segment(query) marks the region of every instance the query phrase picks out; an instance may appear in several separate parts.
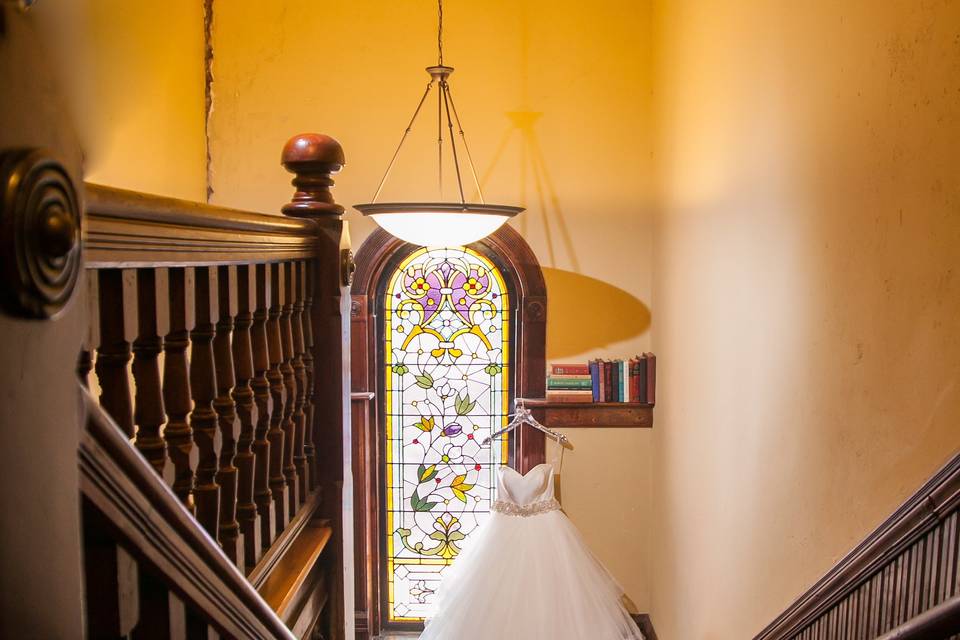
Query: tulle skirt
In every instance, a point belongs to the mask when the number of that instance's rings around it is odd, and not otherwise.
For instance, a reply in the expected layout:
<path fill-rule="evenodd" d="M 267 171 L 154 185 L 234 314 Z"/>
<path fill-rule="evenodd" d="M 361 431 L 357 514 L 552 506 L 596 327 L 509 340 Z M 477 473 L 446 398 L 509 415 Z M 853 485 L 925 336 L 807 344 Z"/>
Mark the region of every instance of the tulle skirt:
<path fill-rule="evenodd" d="M 642 634 L 621 603 L 622 589 L 593 555 L 574 526 L 560 510 L 527 517 L 512 516 L 494 512 L 483 526 L 471 536 L 462 552 L 445 572 L 433 609 L 420 640 L 643 640 Z"/>

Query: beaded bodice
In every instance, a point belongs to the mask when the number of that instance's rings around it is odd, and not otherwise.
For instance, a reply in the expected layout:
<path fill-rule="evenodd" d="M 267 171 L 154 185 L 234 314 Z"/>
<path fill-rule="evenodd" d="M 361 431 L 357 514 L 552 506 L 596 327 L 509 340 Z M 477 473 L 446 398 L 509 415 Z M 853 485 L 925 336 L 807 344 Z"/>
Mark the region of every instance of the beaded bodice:
<path fill-rule="evenodd" d="M 526 517 L 561 509 L 554 496 L 553 466 L 549 463 L 543 463 L 531 469 L 524 475 L 507 466 L 500 467 L 497 479 L 498 498 L 491 507 L 493 511 L 509 515 Z"/>

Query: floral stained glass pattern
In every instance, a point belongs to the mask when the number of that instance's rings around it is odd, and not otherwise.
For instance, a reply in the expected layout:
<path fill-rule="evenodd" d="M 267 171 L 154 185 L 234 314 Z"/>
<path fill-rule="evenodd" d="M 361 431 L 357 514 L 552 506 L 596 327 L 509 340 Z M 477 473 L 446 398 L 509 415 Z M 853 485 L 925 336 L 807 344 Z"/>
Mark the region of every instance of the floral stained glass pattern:
<path fill-rule="evenodd" d="M 496 466 L 506 463 L 507 441 L 482 448 L 483 438 L 506 424 L 509 402 L 509 296 L 499 270 L 487 258 L 466 247 L 420 249 L 405 259 L 393 274 L 385 294 L 385 312 L 386 562 L 388 619 L 399 622 L 420 622 L 433 599 L 443 571 L 459 553 L 462 544 L 484 520 L 494 499 Z"/>

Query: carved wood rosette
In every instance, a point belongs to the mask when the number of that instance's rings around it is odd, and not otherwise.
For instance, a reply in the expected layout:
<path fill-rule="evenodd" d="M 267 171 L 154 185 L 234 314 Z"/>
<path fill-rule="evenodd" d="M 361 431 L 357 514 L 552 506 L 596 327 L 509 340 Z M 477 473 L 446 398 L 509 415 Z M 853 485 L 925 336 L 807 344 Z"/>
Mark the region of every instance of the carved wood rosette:
<path fill-rule="evenodd" d="M 0 305 L 10 314 L 26 318 L 47 319 L 57 314 L 70 298 L 80 271 L 80 242 L 81 220 L 77 193 L 66 169 L 46 152 L 38 149 L 17 149 L 0 154 L 0 186 L 2 193 L 0 204 L 0 275 L 3 285 L 0 289 Z"/>

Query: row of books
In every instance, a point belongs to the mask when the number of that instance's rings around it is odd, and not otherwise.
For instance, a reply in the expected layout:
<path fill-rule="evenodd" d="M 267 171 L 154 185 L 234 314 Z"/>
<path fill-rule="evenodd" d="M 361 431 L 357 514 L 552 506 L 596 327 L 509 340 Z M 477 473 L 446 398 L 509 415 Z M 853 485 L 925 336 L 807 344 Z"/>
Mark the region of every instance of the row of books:
<path fill-rule="evenodd" d="M 626 360 L 593 360 L 585 364 L 552 364 L 547 377 L 547 400 L 557 402 L 622 402 L 648 404 L 655 404 L 656 377 L 656 356 L 652 353 L 645 353 Z"/>

